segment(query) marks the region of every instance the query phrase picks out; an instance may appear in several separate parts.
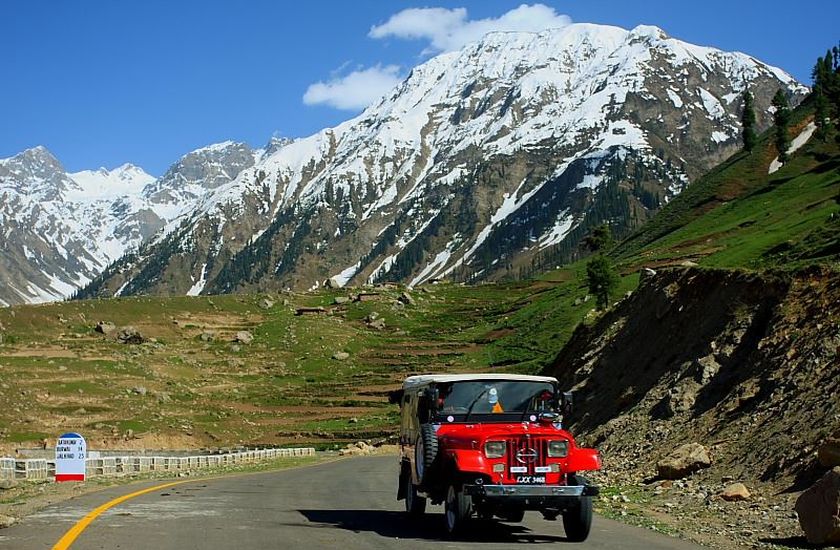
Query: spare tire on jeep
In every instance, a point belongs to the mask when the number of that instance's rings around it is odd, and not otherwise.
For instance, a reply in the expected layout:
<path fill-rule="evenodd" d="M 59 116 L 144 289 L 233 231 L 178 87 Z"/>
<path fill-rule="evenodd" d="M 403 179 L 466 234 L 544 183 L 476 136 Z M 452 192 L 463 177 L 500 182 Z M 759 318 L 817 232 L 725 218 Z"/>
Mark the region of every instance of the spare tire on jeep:
<path fill-rule="evenodd" d="M 431 471 L 438 455 L 439 445 L 436 432 L 431 424 L 425 424 L 420 427 L 420 430 L 415 447 L 415 463 L 416 476 L 420 485 L 424 487 L 431 479 Z"/>

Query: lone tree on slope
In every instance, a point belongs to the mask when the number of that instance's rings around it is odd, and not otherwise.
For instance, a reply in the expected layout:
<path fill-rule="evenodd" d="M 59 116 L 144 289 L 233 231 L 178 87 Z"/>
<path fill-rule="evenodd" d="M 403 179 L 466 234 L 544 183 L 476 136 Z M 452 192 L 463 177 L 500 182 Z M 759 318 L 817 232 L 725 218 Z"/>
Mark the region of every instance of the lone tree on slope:
<path fill-rule="evenodd" d="M 609 306 L 611 293 L 612 295 L 619 283 L 619 279 L 615 269 L 610 260 L 603 255 L 599 253 L 587 262 L 586 268 L 587 280 L 589 292 L 595 296 L 598 307 L 603 310 Z"/>
<path fill-rule="evenodd" d="M 815 124 L 817 128 L 817 137 L 825 141 L 832 127 L 832 119 L 840 114 L 840 66 L 836 61 L 835 51 L 840 52 L 837 48 L 829 49 L 825 56 L 818 59 L 812 71 L 815 117 Z"/>
<path fill-rule="evenodd" d="M 780 88 L 775 95 L 771 104 L 775 107 L 774 117 L 775 131 L 775 144 L 779 153 L 779 160 L 783 165 L 789 160 L 788 151 L 790 147 L 789 127 L 791 114 L 788 98 Z"/>
<path fill-rule="evenodd" d="M 584 238 L 584 243 L 591 251 L 596 252 L 602 251 L 611 247 L 613 242 L 612 232 L 607 224 L 602 224 L 592 229 L 591 233 Z"/>
<path fill-rule="evenodd" d="M 752 95 L 749 90 L 745 90 L 743 94 L 743 106 L 742 120 L 743 131 L 742 133 L 744 148 L 746 152 L 751 153 L 756 144 L 757 138 L 755 129 L 756 117 L 754 107 L 754 100 Z"/>

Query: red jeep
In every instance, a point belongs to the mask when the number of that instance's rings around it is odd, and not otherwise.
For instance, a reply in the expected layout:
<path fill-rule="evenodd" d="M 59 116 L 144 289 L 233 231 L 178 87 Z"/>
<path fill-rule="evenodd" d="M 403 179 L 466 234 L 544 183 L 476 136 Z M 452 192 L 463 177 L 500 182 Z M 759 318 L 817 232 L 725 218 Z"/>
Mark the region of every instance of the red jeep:
<path fill-rule="evenodd" d="M 473 515 L 483 519 L 499 518 L 511 522 L 522 521 L 525 510 L 539 510 L 548 521 L 562 515 L 567 538 L 572 541 L 584 541 L 589 534 L 592 517 L 592 498 L 599 490 L 578 473 L 601 468 L 600 456 L 596 450 L 577 447 L 571 434 L 562 428 L 560 416 L 570 412 L 572 395 L 559 393 L 556 379 L 549 377 L 497 374 L 472 374 L 467 375 L 428 375 L 407 377 L 402 389 L 392 393 L 392 402 L 401 404 L 400 470 L 397 500 L 405 500 L 406 511 L 414 516 L 424 513 L 428 499 L 434 504 L 444 503 L 446 529 L 451 534 L 460 531 Z"/>

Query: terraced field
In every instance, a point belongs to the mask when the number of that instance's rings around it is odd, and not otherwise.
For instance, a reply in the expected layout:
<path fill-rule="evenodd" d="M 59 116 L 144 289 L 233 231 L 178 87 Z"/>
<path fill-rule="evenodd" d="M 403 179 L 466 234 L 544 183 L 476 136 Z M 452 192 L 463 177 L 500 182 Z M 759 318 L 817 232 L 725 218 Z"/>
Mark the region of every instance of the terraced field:
<path fill-rule="evenodd" d="M 545 281 L 480 286 L 436 285 L 409 292 L 397 287 L 376 288 L 368 301 L 353 301 L 354 291 L 324 291 L 319 293 L 181 298 L 136 298 L 71 302 L 39 306 L 22 306 L 0 310 L 0 400 L 10 405 L 0 409 L 0 443 L 8 452 L 17 447 L 35 447 L 67 430 L 81 431 L 99 448 L 211 447 L 244 444 L 309 443 L 325 447 L 362 439 L 383 439 L 394 433 L 397 410 L 387 403 L 387 394 L 410 374 L 446 371 L 511 370 L 534 372 L 553 359 L 565 339 L 554 339 L 554 331 L 534 330 L 541 324 L 570 332 L 592 304 L 569 305 L 586 292 L 580 284 L 557 291 L 559 282 Z M 128 345 L 94 330 L 99 321 L 138 328 L 147 342 Z M 295 315 L 300 307 L 323 308 L 321 313 Z M 248 344 L 236 336 L 243 331 L 254 338 Z"/>

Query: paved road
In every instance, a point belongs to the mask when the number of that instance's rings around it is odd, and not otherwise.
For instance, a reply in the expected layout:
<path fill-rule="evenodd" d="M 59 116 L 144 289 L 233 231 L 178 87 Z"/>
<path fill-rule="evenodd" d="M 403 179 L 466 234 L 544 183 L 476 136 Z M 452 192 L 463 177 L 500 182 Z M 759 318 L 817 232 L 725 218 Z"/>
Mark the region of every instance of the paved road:
<path fill-rule="evenodd" d="M 522 524 L 489 523 L 458 541 L 446 541 L 443 531 L 442 507 L 430 507 L 430 513 L 418 520 L 410 520 L 401 511 L 402 503 L 395 500 L 396 465 L 394 457 L 372 457 L 336 461 L 300 469 L 197 481 L 151 492 L 124 502 L 103 513 L 84 530 L 72 546 L 73 550 L 102 549 L 212 549 L 329 548 L 351 549 L 478 548 L 492 550 L 521 545 L 565 542 L 561 521 L 547 522 L 537 513 L 529 512 Z M 51 548 L 75 523 L 95 508 L 119 496 L 162 483 L 118 487 L 83 496 L 48 508 L 13 527 L 0 532 L 0 549 L 28 550 Z M 602 549 L 647 550 L 665 549 L 698 550 L 697 546 L 596 516 L 589 540 L 574 547 Z"/>

